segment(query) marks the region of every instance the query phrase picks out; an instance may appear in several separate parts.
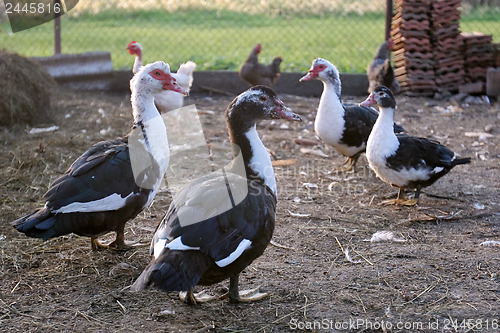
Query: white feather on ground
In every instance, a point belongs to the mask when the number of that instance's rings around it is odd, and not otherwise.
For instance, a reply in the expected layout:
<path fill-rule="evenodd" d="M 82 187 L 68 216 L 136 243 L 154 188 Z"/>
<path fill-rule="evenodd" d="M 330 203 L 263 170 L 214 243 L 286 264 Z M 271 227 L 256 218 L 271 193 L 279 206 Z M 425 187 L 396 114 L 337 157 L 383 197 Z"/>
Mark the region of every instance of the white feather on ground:
<path fill-rule="evenodd" d="M 482 246 L 500 246 L 500 241 L 492 240 L 486 240 L 488 241 L 484 241 L 478 245 Z"/>
<path fill-rule="evenodd" d="M 371 239 L 366 239 L 363 241 L 368 241 L 373 243 L 378 242 L 406 242 L 406 240 L 402 238 L 397 237 L 392 231 L 378 231 L 372 235 Z"/>

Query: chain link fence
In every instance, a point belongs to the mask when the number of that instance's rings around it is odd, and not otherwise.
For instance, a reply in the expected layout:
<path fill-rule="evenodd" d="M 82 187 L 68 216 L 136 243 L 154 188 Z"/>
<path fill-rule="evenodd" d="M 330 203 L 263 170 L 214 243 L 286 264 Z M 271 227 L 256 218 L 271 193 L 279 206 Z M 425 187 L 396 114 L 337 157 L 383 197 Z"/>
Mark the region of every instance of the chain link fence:
<path fill-rule="evenodd" d="M 275 56 L 283 56 L 282 71 L 289 72 L 307 71 L 313 58 L 324 57 L 334 62 L 342 73 L 364 73 L 368 64 L 385 37 L 385 24 L 386 0 L 276 0 L 272 1 L 260 0 L 237 1 L 231 0 L 147 0 L 143 1 L 121 0 L 98 0 L 94 1 L 81 1 L 61 18 L 62 53 L 80 53 L 98 50 L 111 52 L 114 69 L 131 69 L 134 59 L 124 48 L 133 40 L 140 42 L 144 48 L 143 62 L 162 60 L 170 63 L 174 69 L 180 64 L 191 59 L 198 64 L 197 70 L 237 70 L 257 43 L 262 43 L 261 62 L 268 63 Z M 54 23 L 48 23 L 20 32 L 12 33 L 3 7 L 0 11 L 1 26 L 0 47 L 27 56 L 50 56 L 54 54 Z M 493 35 L 493 43 L 500 43 L 500 0 L 463 0 L 459 30 L 466 32 L 476 31 Z"/>

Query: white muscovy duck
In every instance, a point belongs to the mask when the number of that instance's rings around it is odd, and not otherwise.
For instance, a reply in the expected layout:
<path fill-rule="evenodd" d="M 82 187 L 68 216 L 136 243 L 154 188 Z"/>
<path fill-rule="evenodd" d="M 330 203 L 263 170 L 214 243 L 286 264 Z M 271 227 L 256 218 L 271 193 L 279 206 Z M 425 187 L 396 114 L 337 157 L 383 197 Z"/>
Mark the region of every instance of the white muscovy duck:
<path fill-rule="evenodd" d="M 399 82 L 396 80 L 394 70 L 391 64 L 391 59 L 390 54 L 394 47 L 394 41 L 390 38 L 380 45 L 374 58 L 367 67 L 367 76 L 369 84 L 368 93 L 370 93 L 379 85 L 383 85 L 389 87 L 393 93 L 397 94 L 401 90 Z"/>
<path fill-rule="evenodd" d="M 256 128 L 257 122 L 262 119 L 283 119 L 301 121 L 300 117 L 289 110 L 270 87 L 254 86 L 236 97 L 229 105 L 226 111 L 226 120 L 235 158 L 240 158 L 241 164 L 234 163 L 220 173 L 207 175 L 191 182 L 175 196 L 165 216 L 157 228 L 151 244 L 151 254 L 155 256 L 132 286 L 133 292 L 151 287 L 167 291 L 187 291 L 185 301 L 190 304 L 214 298 L 192 294 L 195 285 L 211 285 L 230 278 L 229 297 L 231 302 L 248 301 L 260 299 L 267 295 L 256 290 L 247 293 L 239 292 L 238 281 L 240 272 L 264 252 L 272 237 L 276 217 L 277 189 L 275 177 L 269 154 L 259 137 Z"/>
<path fill-rule="evenodd" d="M 418 201 L 421 188 L 429 186 L 448 173 L 451 169 L 457 165 L 470 163 L 471 158 L 457 158 L 457 154 L 438 142 L 424 138 L 414 137 L 401 134 L 397 135 L 392 131 L 396 102 L 392 92 L 386 86 L 378 86 L 361 105 L 368 106 L 378 104 L 380 113 L 368 140 L 366 155 L 370 166 L 379 178 L 385 182 L 399 189 L 397 200 L 386 200 L 384 203 L 393 204 L 415 205 Z M 416 190 L 414 199 L 406 199 L 404 189 Z"/>
<path fill-rule="evenodd" d="M 78 158 L 63 175 L 53 182 L 44 196 L 45 206 L 26 216 L 11 223 L 16 229 L 30 237 L 36 237 L 45 240 L 67 234 L 74 233 L 83 236 L 90 236 L 92 249 L 106 248 L 125 249 L 124 230 L 125 223 L 133 218 L 150 204 L 159 188 L 167 168 L 169 157 L 169 149 L 165 124 L 154 104 L 154 94 L 163 90 L 172 90 L 182 94 L 186 92 L 170 74 L 169 64 L 159 61 L 143 67 L 133 78 L 130 83 L 132 93 L 131 99 L 134 122 L 134 129 L 125 137 L 97 143 Z M 98 236 L 112 231 L 116 232 L 116 239 L 108 246 L 101 245 L 98 241 Z"/>
<path fill-rule="evenodd" d="M 160 112 L 163 113 L 183 107 L 184 103 L 184 96 L 174 91 L 170 91 L 163 91 L 155 95 L 155 103 Z M 193 81 L 193 73 L 197 65 L 192 61 L 188 61 L 185 63 L 181 64 L 177 72 L 171 74 L 177 81 L 177 83 L 185 89 L 189 94 Z M 131 55 L 135 55 L 135 59 L 133 67 L 133 73 L 136 74 L 142 65 L 142 48 L 141 44 L 133 40 L 127 47 L 127 49 Z"/>
<path fill-rule="evenodd" d="M 338 152 L 347 157 L 345 170 L 350 170 L 354 167 L 359 157 L 365 150 L 369 134 L 378 116 L 378 111 L 370 107 L 363 107 L 353 104 L 343 104 L 341 100 L 341 84 L 339 72 L 333 64 L 322 58 L 316 58 L 307 74 L 299 80 L 302 81 L 308 81 L 313 79 L 317 79 L 323 82 L 324 87 L 319 104 L 314 126 L 316 134 L 326 143 L 334 147 Z M 401 132 L 405 130 L 400 126 L 394 123 L 394 132 Z"/>

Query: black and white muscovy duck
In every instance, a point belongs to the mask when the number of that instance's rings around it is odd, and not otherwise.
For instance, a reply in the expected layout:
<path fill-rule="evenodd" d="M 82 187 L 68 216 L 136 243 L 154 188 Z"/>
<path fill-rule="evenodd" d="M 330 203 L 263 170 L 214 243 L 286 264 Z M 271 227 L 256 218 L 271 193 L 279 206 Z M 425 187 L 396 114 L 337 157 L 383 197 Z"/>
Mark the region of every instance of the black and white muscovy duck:
<path fill-rule="evenodd" d="M 383 203 L 394 204 L 415 205 L 418 201 L 421 188 L 429 186 L 446 174 L 457 165 L 470 163 L 470 158 L 457 159 L 457 154 L 435 141 L 424 138 L 413 137 L 401 134 L 397 135 L 392 131 L 396 102 L 391 90 L 384 86 L 378 86 L 361 105 L 379 105 L 380 115 L 375 124 L 368 140 L 366 155 L 370 166 L 379 178 L 385 182 L 399 189 L 398 198 L 394 200 L 388 200 Z M 414 199 L 407 200 L 404 193 L 404 189 L 416 190 Z"/>
<path fill-rule="evenodd" d="M 341 100 L 341 84 L 339 72 L 335 66 L 325 59 L 317 58 L 313 62 L 308 74 L 301 78 L 300 81 L 308 81 L 313 79 L 317 79 L 323 82 L 324 88 L 319 104 L 314 126 L 316 134 L 326 143 L 334 147 L 338 152 L 347 157 L 345 170 L 350 170 L 354 167 L 359 157 L 365 150 L 369 134 L 378 116 L 378 111 L 371 107 L 363 107 L 353 104 L 343 104 Z M 400 126 L 394 123 L 394 132 L 401 132 L 405 130 Z"/>
<path fill-rule="evenodd" d="M 368 93 L 372 93 L 376 86 L 383 85 L 389 87 L 393 93 L 397 94 L 401 91 L 400 85 L 395 76 L 394 70 L 391 64 L 391 52 L 394 47 L 394 41 L 390 38 L 380 45 L 374 58 L 368 66 L 367 69 L 367 76 L 369 83 Z"/>
<path fill-rule="evenodd" d="M 174 91 L 166 90 L 155 95 L 155 103 L 158 109 L 161 113 L 165 113 L 183 107 L 184 103 L 184 95 Z M 193 81 L 193 73 L 195 70 L 197 65 L 192 61 L 188 61 L 180 65 L 176 73 L 170 73 L 176 79 L 177 83 L 185 89 L 189 94 Z M 141 44 L 133 40 L 127 47 L 127 49 L 131 55 L 135 55 L 135 59 L 132 72 L 137 73 L 142 66 L 142 48 Z"/>
<path fill-rule="evenodd" d="M 130 83 L 132 93 L 131 98 L 135 128 L 125 137 L 97 143 L 78 158 L 61 177 L 54 181 L 44 196 L 46 200 L 45 206 L 26 216 L 11 223 L 16 229 L 30 237 L 36 237 L 44 240 L 71 233 L 83 236 L 90 236 L 92 249 L 104 248 L 121 249 L 126 248 L 124 241 L 124 227 L 126 222 L 133 218 L 152 202 L 166 171 L 169 159 L 169 150 L 165 125 L 154 103 L 154 94 L 163 90 L 170 90 L 185 94 L 185 89 L 178 85 L 170 73 L 169 65 L 160 61 L 143 67 L 133 78 Z M 101 245 L 98 241 L 98 236 L 112 231 L 116 232 L 116 239 L 108 246 Z"/>
<path fill-rule="evenodd" d="M 167 291 L 187 291 L 185 301 L 190 304 L 216 298 L 192 294 L 195 285 L 211 285 L 230 278 L 230 285 L 228 295 L 231 302 L 249 301 L 260 299 L 267 295 L 254 290 L 247 292 L 239 292 L 238 281 L 240 272 L 262 254 L 271 240 L 275 223 L 277 196 L 277 189 L 275 177 L 270 157 L 257 132 L 256 127 L 257 122 L 262 119 L 283 119 L 301 121 L 300 117 L 289 110 L 270 87 L 254 86 L 236 97 L 229 105 L 226 111 L 226 121 L 235 159 L 231 165 L 216 173 L 205 176 L 191 182 L 175 196 L 165 216 L 155 232 L 151 246 L 152 260 L 132 286 L 130 290 L 137 291 L 151 287 Z"/>

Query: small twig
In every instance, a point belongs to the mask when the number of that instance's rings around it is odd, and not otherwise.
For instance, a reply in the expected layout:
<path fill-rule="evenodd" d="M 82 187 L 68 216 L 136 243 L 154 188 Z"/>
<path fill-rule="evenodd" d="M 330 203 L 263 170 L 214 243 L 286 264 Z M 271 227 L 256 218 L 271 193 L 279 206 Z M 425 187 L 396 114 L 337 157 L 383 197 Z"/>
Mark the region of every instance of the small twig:
<path fill-rule="evenodd" d="M 469 306 L 475 310 L 477 311 L 477 308 L 475 307 L 471 304 L 467 302 L 465 302 L 463 303 Z"/>
<path fill-rule="evenodd" d="M 451 200 L 464 202 L 465 200 L 462 199 L 457 197 L 444 196 L 435 194 L 427 193 L 422 191 L 421 194 L 425 194 L 426 196 L 434 198 L 441 199 Z"/>
<path fill-rule="evenodd" d="M 442 305 L 439 305 L 433 306 L 438 303 L 444 299 L 448 297 L 448 295 L 444 295 L 444 296 L 435 301 L 429 305 L 429 307 L 432 306 L 425 314 L 427 315 L 433 313 Z"/>
<path fill-rule="evenodd" d="M 461 213 L 464 211 L 462 210 L 460 210 L 454 213 L 448 214 L 447 214 L 444 212 L 446 215 L 438 215 L 434 216 L 430 214 L 424 213 L 426 215 L 434 219 L 435 220 L 451 220 L 453 219 Z M 441 210 L 440 212 L 442 212 Z"/>
<path fill-rule="evenodd" d="M 356 264 L 362 263 L 362 261 L 357 261 L 353 260 L 349 253 L 349 249 L 347 248 L 344 249 L 337 237 L 335 237 L 335 239 L 345 257 L 345 259 L 349 262 Z M 372 265 L 373 265 L 372 263 L 362 256 L 360 255 L 363 259 Z M 359 253 L 358 252 L 354 250 L 354 252 L 356 252 L 359 256 Z"/>
<path fill-rule="evenodd" d="M 15 178 L 11 178 L 6 181 L 2 183 L 0 183 L 0 187 L 2 187 L 2 188 L 9 183 L 15 180 L 18 180 Z"/>
<path fill-rule="evenodd" d="M 362 255 L 362 254 L 355 250 L 352 250 L 357 254 L 364 260 L 369 264 L 373 266 L 374 264 Z"/>
<path fill-rule="evenodd" d="M 458 333 L 457 328 L 454 321 L 453 322 L 453 318 L 449 315 L 451 314 L 448 314 L 448 319 L 449 317 L 451 325 L 456 333 L 457 331 Z"/>
<path fill-rule="evenodd" d="M 124 314 L 127 312 L 127 311 L 124 305 L 123 306 L 119 300 L 116 300 L 116 301 L 121 308 Z"/>
<path fill-rule="evenodd" d="M 11 294 L 14 293 L 14 292 L 17 288 L 21 282 L 23 280 L 19 280 L 10 292 Z"/>
<path fill-rule="evenodd" d="M 86 320 L 90 322 L 92 320 L 96 322 L 100 325 L 102 326 L 104 324 L 108 325 L 111 323 L 106 322 L 88 315 L 87 315 L 82 312 L 78 310 L 63 308 L 66 310 L 72 311 L 75 312 L 76 315 L 80 315 L 86 319 Z"/>
<path fill-rule="evenodd" d="M 444 299 L 448 297 L 448 295 L 445 295 L 443 296 L 437 300 L 428 305 L 428 307 L 432 306 L 438 303 Z M 475 310 L 477 310 L 476 308 Z"/>
<path fill-rule="evenodd" d="M 23 313 L 15 308 L 12 307 L 6 303 L 1 299 L 0 298 L 0 302 L 2 302 L 7 309 L 12 312 L 18 315 L 34 319 L 39 321 L 43 320 L 43 318 Z"/>
<path fill-rule="evenodd" d="M 308 299 L 306 295 L 304 295 L 305 300 L 304 305 L 304 312 L 303 314 L 305 319 L 307 319 L 307 305 Z"/>
<path fill-rule="evenodd" d="M 340 242 L 336 236 L 334 237 L 342 252 L 345 253 L 345 252 Z"/>
<path fill-rule="evenodd" d="M 463 212 L 463 210 L 460 210 L 455 213 L 453 213 L 448 216 L 444 215 L 445 216 L 436 216 L 425 213 L 422 214 L 429 217 L 429 218 L 416 217 L 412 219 L 407 220 L 407 222 L 433 221 L 440 220 L 448 221 L 453 220 L 457 220 L 463 218 L 473 219 L 482 218 L 494 215 L 498 215 L 498 213 L 492 211 L 488 211 L 475 214 L 462 216 L 458 216 L 459 214 Z"/>
<path fill-rule="evenodd" d="M 361 304 L 363 311 L 363 313 L 367 313 L 366 308 L 364 305 L 364 303 L 358 294 L 357 297 L 359 300 Z"/>
<path fill-rule="evenodd" d="M 295 250 L 295 248 L 283 245 L 280 244 L 276 242 L 272 239 L 271 238 L 270 244 L 278 248 L 290 250 Z"/>
<path fill-rule="evenodd" d="M 440 279 L 433 285 L 431 285 L 426 288 L 416 296 L 412 299 L 411 300 L 404 303 L 402 304 L 405 305 L 411 303 L 426 293 L 427 293 L 434 289 L 441 281 L 441 279 Z"/>
<path fill-rule="evenodd" d="M 212 329 L 215 329 L 215 325 L 213 323 L 209 325 L 199 329 L 193 332 L 194 333 L 201 333 L 209 331 Z"/>
<path fill-rule="evenodd" d="M 296 164 L 297 160 L 295 159 L 287 159 L 283 160 L 278 160 L 272 161 L 272 165 L 273 167 L 284 166 L 290 166 Z"/>
<path fill-rule="evenodd" d="M 369 206 L 371 206 L 373 202 L 376 197 L 376 195 L 373 195 L 368 205 Z"/>
<path fill-rule="evenodd" d="M 316 303 L 309 303 L 289 313 L 275 320 L 269 324 L 264 326 L 257 330 L 255 331 L 257 332 L 262 331 L 269 327 L 294 314 L 295 312 L 303 310 L 308 307 L 313 305 Z"/>

